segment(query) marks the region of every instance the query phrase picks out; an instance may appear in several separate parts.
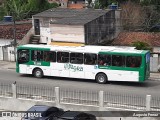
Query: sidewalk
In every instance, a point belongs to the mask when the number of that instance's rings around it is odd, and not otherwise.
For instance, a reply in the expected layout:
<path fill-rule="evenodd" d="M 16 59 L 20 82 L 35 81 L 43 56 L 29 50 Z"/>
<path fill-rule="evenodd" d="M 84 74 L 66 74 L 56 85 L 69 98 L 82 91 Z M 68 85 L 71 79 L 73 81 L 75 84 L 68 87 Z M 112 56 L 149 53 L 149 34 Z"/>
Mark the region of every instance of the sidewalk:
<path fill-rule="evenodd" d="M 15 62 L 1 61 L 0 62 L 0 69 L 14 69 L 12 70 L 16 69 L 16 63 Z M 148 79 L 153 80 L 160 80 L 160 73 L 156 72 L 158 73 L 150 73 L 150 78 Z"/>
<path fill-rule="evenodd" d="M 5 61 L 0 61 L 0 69 L 16 69 L 16 63 L 15 62 Z"/>
<path fill-rule="evenodd" d="M 153 73 L 150 73 L 150 78 L 148 79 L 153 80 L 159 80 L 160 82 L 160 73 L 159 72 L 155 73 L 151 72 Z"/>

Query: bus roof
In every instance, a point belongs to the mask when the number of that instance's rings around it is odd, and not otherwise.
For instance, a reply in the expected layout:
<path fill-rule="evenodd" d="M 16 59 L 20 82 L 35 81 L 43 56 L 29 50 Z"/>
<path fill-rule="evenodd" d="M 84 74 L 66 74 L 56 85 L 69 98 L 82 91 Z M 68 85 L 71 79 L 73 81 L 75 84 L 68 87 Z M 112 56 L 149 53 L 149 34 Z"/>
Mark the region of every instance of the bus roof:
<path fill-rule="evenodd" d="M 42 45 L 44 44 L 40 45 L 42 44 L 37 45 L 33 44 L 25 44 L 27 45 L 22 45 L 17 47 L 18 49 L 27 48 L 27 49 L 31 48 L 46 49 L 44 48 L 49 49 L 55 51 L 65 51 L 78 52 L 93 53 L 106 52 L 121 53 L 128 53 L 141 54 L 145 54 L 149 51 L 147 50 L 136 50 L 135 47 L 131 47 L 117 46 L 99 46 L 93 45 L 77 46 L 66 46 L 50 45 Z"/>

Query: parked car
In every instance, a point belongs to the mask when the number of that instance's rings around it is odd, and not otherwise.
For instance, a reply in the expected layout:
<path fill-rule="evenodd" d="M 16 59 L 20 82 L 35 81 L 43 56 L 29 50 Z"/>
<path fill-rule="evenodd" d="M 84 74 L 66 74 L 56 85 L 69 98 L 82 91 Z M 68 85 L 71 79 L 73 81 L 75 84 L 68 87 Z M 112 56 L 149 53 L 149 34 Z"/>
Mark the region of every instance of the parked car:
<path fill-rule="evenodd" d="M 53 120 L 53 118 L 56 118 L 60 116 L 64 113 L 63 109 L 51 106 L 41 105 L 36 105 L 32 106 L 29 110 L 26 111 L 27 115 L 30 115 L 21 119 L 23 120 Z M 31 117 L 32 113 L 36 113 L 34 117 L 34 115 L 32 116 Z"/>
<path fill-rule="evenodd" d="M 76 111 L 67 111 L 63 113 L 57 120 L 96 120 L 96 117 L 94 115 L 87 113 Z M 54 119 L 53 119 L 51 120 L 56 120 Z"/>

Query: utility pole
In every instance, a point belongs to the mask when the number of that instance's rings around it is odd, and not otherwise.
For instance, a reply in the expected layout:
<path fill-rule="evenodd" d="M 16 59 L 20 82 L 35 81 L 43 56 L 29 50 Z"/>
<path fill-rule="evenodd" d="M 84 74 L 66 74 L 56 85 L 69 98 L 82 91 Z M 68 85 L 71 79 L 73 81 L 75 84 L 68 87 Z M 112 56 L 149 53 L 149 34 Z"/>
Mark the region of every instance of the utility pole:
<path fill-rule="evenodd" d="M 16 35 L 16 30 L 15 17 L 13 12 L 12 16 L 13 22 L 13 33 L 14 45 L 14 52 L 15 62 L 16 60 L 16 48 L 17 44 Z"/>

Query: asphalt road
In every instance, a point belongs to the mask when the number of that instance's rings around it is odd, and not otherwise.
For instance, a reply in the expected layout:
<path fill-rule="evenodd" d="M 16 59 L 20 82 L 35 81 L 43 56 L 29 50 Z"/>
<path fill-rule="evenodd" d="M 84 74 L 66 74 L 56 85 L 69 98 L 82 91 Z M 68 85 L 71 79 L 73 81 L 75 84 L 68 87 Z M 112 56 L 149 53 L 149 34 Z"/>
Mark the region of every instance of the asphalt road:
<path fill-rule="evenodd" d="M 92 80 L 76 79 L 67 78 L 51 77 L 45 77 L 40 79 L 36 78 L 35 78 L 31 75 L 21 75 L 17 73 L 13 70 L 9 70 L 3 69 L 4 70 L 0 70 L 0 83 L 9 83 L 11 84 L 16 81 L 18 83 L 16 84 L 32 85 L 49 87 L 53 87 L 68 88 L 81 90 L 94 91 L 98 91 L 102 90 L 108 92 L 120 93 L 136 95 L 140 95 L 144 96 L 148 94 L 154 96 L 160 96 L 160 81 L 150 80 L 146 81 L 143 83 L 125 82 L 111 82 L 108 84 L 99 84 Z"/>

